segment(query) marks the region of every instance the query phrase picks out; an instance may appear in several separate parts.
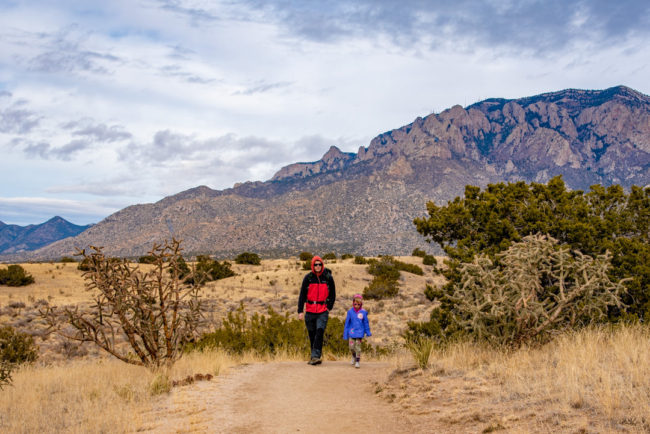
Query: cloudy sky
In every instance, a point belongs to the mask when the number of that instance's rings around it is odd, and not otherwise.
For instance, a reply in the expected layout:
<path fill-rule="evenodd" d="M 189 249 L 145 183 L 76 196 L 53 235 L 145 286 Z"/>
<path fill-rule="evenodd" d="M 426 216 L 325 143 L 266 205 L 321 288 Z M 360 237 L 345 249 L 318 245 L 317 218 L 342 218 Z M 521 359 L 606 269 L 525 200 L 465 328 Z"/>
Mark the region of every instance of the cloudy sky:
<path fill-rule="evenodd" d="M 411 122 L 417 117 L 492 97 L 515 98 L 568 88 L 601 89 L 622 84 L 650 94 L 650 5 L 646 0 L 447 0 L 361 0 L 339 1 L 317 0 L 159 0 L 24 0 L 0 0 L 0 222 L 23 225 L 40 223 L 58 214 L 76 224 L 93 223 L 128 205 L 151 202 L 199 185 L 223 190 L 237 182 L 267 180 L 282 167 L 293 162 L 317 160 L 334 144 L 344 151 L 355 152 L 378 134 Z"/>

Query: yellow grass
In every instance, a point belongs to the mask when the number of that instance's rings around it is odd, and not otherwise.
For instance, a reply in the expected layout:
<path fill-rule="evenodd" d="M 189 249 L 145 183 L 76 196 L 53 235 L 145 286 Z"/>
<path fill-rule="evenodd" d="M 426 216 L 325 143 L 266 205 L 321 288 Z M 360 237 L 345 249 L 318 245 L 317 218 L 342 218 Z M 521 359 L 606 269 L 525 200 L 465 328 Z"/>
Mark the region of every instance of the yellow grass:
<path fill-rule="evenodd" d="M 633 432 L 645 432 L 650 426 L 650 331 L 647 327 L 635 325 L 612 328 L 593 328 L 561 335 L 554 341 L 540 348 L 523 348 L 511 351 L 500 351 L 484 346 L 466 342 L 458 343 L 443 350 L 434 350 L 430 360 L 430 378 L 459 375 L 483 385 L 490 383 L 497 385 L 495 393 L 500 401 L 527 402 L 531 405 L 539 405 L 565 415 L 577 410 L 602 419 L 607 426 L 621 425 L 633 428 Z M 406 355 L 393 362 L 396 367 L 404 368 Z"/>
<path fill-rule="evenodd" d="M 35 278 L 35 283 L 27 286 L 17 287 L 0 286 L 0 305 L 4 306 L 13 302 L 32 303 L 36 300 L 45 299 L 51 304 L 73 304 L 91 300 L 89 295 L 84 289 L 84 282 L 81 276 L 82 272 L 77 269 L 78 263 L 26 263 L 20 265 Z"/>
<path fill-rule="evenodd" d="M 160 379 L 179 380 L 198 373 L 218 376 L 242 361 L 218 351 L 191 354 L 177 362 L 170 371 L 153 372 L 141 367 L 126 364 L 117 360 L 73 361 L 53 366 L 26 366 L 13 373 L 13 385 L 5 388 L 0 394 L 0 432 L 22 433 L 99 432 L 134 432 L 144 423 L 142 415 L 149 411 L 159 397 L 154 387 Z"/>

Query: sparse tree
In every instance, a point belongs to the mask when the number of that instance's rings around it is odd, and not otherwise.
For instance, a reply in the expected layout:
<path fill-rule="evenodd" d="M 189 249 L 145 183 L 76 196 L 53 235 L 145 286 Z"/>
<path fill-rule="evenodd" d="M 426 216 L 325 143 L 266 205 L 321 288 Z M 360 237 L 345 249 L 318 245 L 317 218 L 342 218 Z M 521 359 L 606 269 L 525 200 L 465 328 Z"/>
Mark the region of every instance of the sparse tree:
<path fill-rule="evenodd" d="M 154 245 L 149 253 L 155 259 L 149 272 L 140 271 L 137 265 L 105 257 L 101 248 L 91 246 L 92 252 L 80 251 L 89 268 L 83 275 L 86 281 L 86 289 L 93 294 L 94 304 L 90 312 L 82 312 L 78 306 L 74 308 L 64 307 L 61 313 L 71 327 L 61 327 L 56 308 L 48 308 L 43 314 L 52 328 L 65 337 L 82 342 L 92 342 L 115 357 L 127 363 L 150 367 L 173 364 L 180 356 L 185 345 L 195 339 L 201 315 L 198 284 L 185 284 L 179 277 L 181 256 L 180 241 L 174 240 Z M 129 347 L 119 344 L 118 337 L 124 337 Z"/>

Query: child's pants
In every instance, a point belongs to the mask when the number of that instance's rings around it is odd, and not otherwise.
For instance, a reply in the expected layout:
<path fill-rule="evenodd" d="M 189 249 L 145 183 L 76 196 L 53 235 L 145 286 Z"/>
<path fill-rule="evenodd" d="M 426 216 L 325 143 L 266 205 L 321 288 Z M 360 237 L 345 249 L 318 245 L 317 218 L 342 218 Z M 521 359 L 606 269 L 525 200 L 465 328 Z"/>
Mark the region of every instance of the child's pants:
<path fill-rule="evenodd" d="M 361 348 L 362 338 L 349 338 L 348 343 L 349 343 L 349 347 L 353 357 L 355 357 L 356 361 L 360 361 L 361 352 Z"/>

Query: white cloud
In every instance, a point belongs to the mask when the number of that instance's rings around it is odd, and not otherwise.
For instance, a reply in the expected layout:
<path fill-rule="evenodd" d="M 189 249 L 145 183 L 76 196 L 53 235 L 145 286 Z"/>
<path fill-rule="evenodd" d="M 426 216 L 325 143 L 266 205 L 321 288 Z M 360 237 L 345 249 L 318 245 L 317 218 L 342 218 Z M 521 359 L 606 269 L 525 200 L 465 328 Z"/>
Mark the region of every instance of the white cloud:
<path fill-rule="evenodd" d="M 411 122 L 415 117 L 492 97 L 514 98 L 567 88 L 603 88 L 623 84 L 648 94 L 650 46 L 650 8 L 646 1 L 490 1 L 460 0 L 451 5 L 413 0 L 334 1 L 330 2 L 161 0 L 95 2 L 43 0 L 0 4 L 0 178 L 0 196 L 49 198 L 65 201 L 87 205 L 97 222 L 112 207 L 96 206 L 110 197 L 117 205 L 156 200 L 202 183 L 218 190 L 246 180 L 266 180 L 287 163 L 318 160 L 333 144 L 345 151 L 355 151 L 376 135 Z M 25 215 L 36 203 L 1 207 L 0 221 Z"/>

